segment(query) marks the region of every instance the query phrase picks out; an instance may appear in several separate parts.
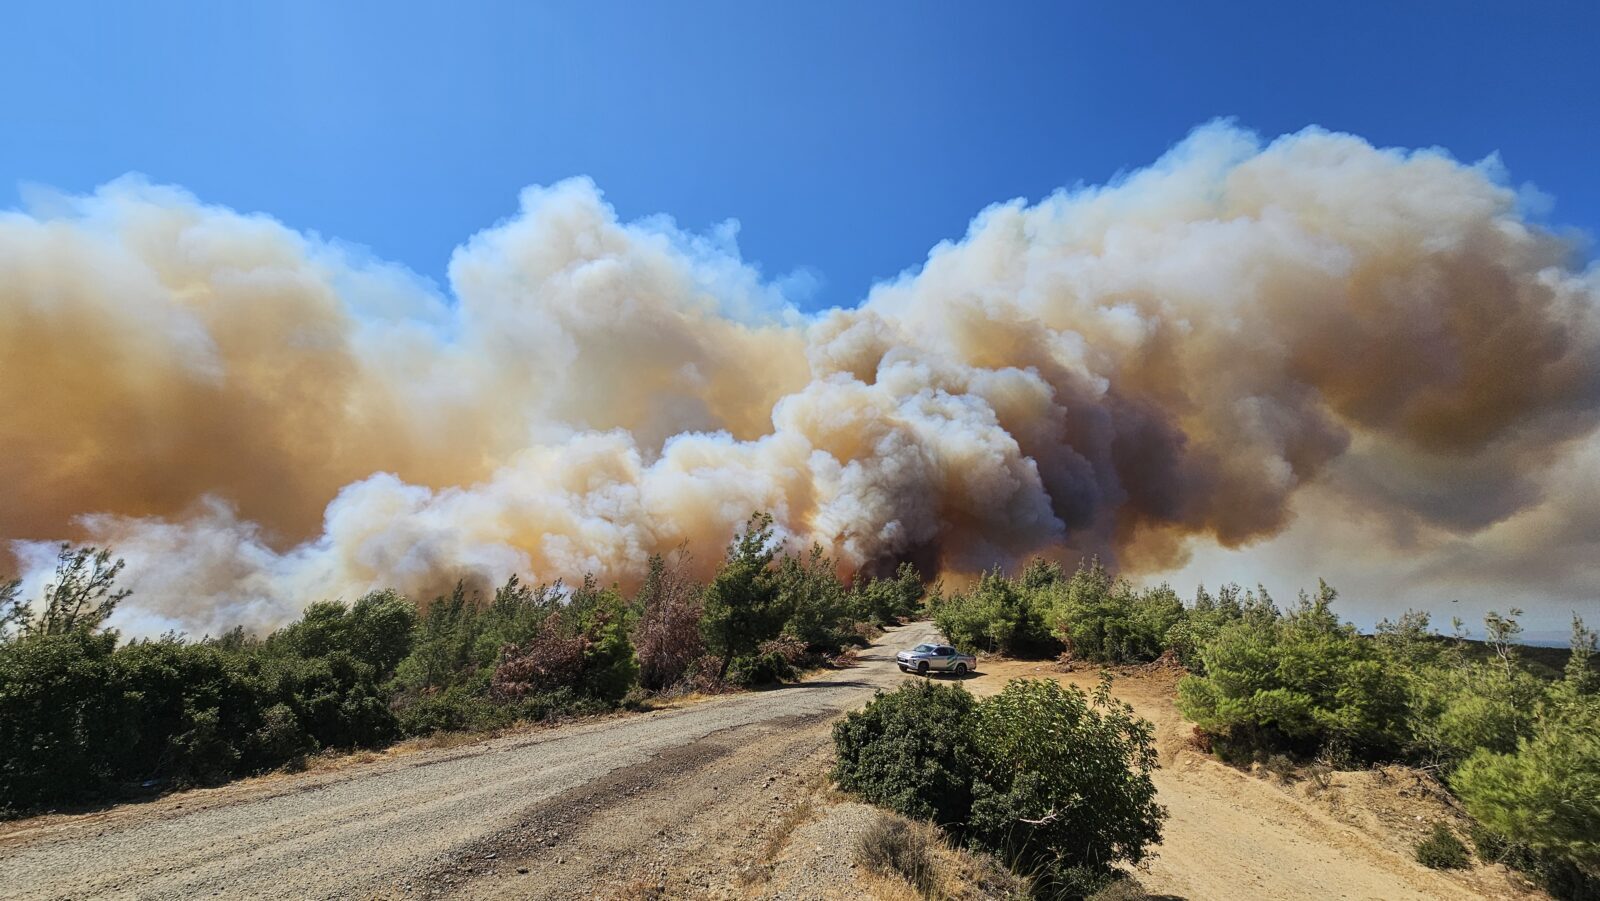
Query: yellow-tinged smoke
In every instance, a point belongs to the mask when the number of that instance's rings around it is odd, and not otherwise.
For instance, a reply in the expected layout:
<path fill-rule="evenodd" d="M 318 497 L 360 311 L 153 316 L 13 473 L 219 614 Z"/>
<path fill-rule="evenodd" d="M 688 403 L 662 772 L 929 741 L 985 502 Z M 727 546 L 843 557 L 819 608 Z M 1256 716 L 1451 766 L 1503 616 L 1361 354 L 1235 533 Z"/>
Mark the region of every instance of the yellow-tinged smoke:
<path fill-rule="evenodd" d="M 1593 492 L 1549 490 L 1592 452 L 1600 392 L 1600 278 L 1566 240 L 1528 223 L 1493 163 L 1464 166 L 1439 153 L 1378 150 L 1354 137 L 1311 130 L 1263 146 L 1251 135 L 1217 124 L 1201 129 L 1155 164 L 1111 185 L 986 209 L 961 241 L 937 246 L 919 272 L 876 287 L 858 308 L 803 316 L 739 257 L 728 232 L 690 236 L 661 220 L 623 224 L 586 179 L 525 191 L 518 215 L 471 238 L 450 260 L 448 299 L 417 278 L 257 217 L 201 205 L 185 193 L 130 180 L 0 217 L 0 531 L 30 571 L 56 538 L 112 543 L 127 559 L 145 625 L 275 625 L 310 601 L 387 585 L 422 594 L 462 578 L 632 577 L 651 553 L 689 542 L 707 562 L 752 510 L 770 510 L 792 543 L 823 542 L 851 569 L 907 560 L 956 574 L 1029 556 L 1103 553 L 1135 572 L 1180 566 L 1194 550 L 1248 545 L 1284 531 L 1295 517 L 1360 514 L 1385 541 L 1463 559 L 1481 537 L 1486 555 L 1521 573 L 1547 544 L 1600 546 Z"/>

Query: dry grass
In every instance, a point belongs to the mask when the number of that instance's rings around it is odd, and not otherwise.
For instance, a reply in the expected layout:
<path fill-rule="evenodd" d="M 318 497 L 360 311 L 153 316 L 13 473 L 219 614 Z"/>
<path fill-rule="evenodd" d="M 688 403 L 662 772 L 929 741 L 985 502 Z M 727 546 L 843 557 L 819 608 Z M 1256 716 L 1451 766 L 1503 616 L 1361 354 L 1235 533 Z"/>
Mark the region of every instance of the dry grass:
<path fill-rule="evenodd" d="M 860 868 L 858 879 L 868 896 L 877 899 L 899 899 L 967 901 L 1031 898 L 1028 881 L 1014 874 L 990 855 L 974 853 L 953 846 L 936 826 L 880 810 L 874 822 L 856 838 L 854 853 Z"/>
<path fill-rule="evenodd" d="M 942 842 L 934 827 L 887 814 L 881 816 L 858 838 L 855 848 L 856 860 L 870 872 L 880 875 L 892 875 L 900 878 L 923 898 L 932 898 L 940 886 L 940 875 L 935 850 Z"/>
<path fill-rule="evenodd" d="M 656 901 L 667 897 L 664 885 L 657 881 L 644 878 L 638 878 L 602 896 L 607 901 Z"/>
<path fill-rule="evenodd" d="M 1146 892 L 1140 882 L 1132 876 L 1128 876 L 1116 880 L 1091 896 L 1089 901 L 1149 901 L 1151 896 Z"/>
<path fill-rule="evenodd" d="M 863 897 L 878 901 L 923 901 L 928 897 L 909 884 L 897 874 L 887 874 L 868 871 L 856 878 Z"/>

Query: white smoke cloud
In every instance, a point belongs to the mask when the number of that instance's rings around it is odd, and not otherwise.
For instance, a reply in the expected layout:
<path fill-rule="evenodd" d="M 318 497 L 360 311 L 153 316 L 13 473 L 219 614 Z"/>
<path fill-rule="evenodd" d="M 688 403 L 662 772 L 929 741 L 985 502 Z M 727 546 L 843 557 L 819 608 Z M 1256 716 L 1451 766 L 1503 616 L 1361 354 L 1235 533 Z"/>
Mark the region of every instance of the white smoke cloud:
<path fill-rule="evenodd" d="M 1593 472 L 1600 393 L 1600 278 L 1567 241 L 1528 223 L 1496 162 L 1465 166 L 1436 151 L 1397 152 L 1315 129 L 1267 143 L 1228 125 L 1202 127 L 1158 162 L 1111 185 L 985 209 L 962 240 L 936 246 L 920 270 L 874 288 L 858 308 L 801 315 L 776 283 L 740 259 L 732 226 L 697 237 L 662 219 L 624 224 L 587 179 L 524 191 L 518 215 L 471 238 L 451 258 L 448 299 L 403 269 L 131 179 L 32 212 L 0 214 L 0 486 L 0 534 L 36 580 L 43 540 L 110 542 L 130 563 L 129 628 L 274 626 L 313 600 L 391 586 L 422 596 L 462 579 L 634 577 L 650 554 L 690 542 L 704 566 L 752 510 L 770 510 L 791 543 L 822 542 L 851 570 L 907 560 L 955 575 L 1044 554 L 1104 554 L 1133 574 L 1252 579 L 1239 563 L 1396 594 L 1436 607 L 1468 590 L 1484 603 L 1513 586 L 1557 619 L 1593 585 L 1600 504 L 1574 472 Z"/>

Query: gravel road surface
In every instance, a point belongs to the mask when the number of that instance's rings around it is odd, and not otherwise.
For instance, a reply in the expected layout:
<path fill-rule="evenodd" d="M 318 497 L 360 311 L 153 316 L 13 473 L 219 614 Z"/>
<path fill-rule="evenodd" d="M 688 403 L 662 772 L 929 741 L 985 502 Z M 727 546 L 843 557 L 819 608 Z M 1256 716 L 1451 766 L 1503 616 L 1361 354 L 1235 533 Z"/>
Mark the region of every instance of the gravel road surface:
<path fill-rule="evenodd" d="M 234 898 L 593 897 L 607 888 L 655 887 L 656 874 L 671 870 L 678 890 L 715 895 L 729 872 L 752 866 L 762 835 L 805 781 L 818 778 L 833 718 L 905 678 L 892 663 L 894 650 L 936 637 L 931 624 L 919 623 L 895 629 L 858 657 L 858 665 L 799 685 L 717 699 L 684 707 L 499 737 L 467 746 L 401 755 L 332 772 L 277 777 L 84 815 L 40 817 L 0 828 L 0 898 Z"/>

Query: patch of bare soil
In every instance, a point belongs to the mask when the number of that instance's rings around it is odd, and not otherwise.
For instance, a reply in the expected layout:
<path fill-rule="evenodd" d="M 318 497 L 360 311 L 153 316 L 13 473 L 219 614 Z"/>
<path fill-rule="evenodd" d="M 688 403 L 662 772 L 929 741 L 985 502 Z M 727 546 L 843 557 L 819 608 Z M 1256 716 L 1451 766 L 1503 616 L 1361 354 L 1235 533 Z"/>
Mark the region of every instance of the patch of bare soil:
<path fill-rule="evenodd" d="M 1444 822 L 1469 849 L 1473 846 L 1467 834 L 1471 821 L 1450 793 L 1425 770 L 1401 766 L 1387 766 L 1373 769 L 1324 773 L 1299 769 L 1287 779 L 1275 778 L 1279 786 L 1337 820 L 1375 838 L 1393 853 L 1409 856 L 1417 843 L 1428 836 L 1435 822 Z M 1548 897 L 1519 874 L 1501 864 L 1482 864 L 1450 875 L 1484 897 L 1533 899 Z"/>

